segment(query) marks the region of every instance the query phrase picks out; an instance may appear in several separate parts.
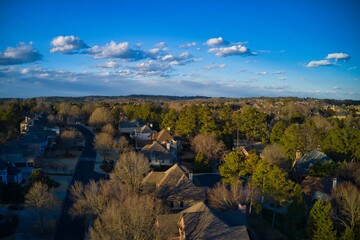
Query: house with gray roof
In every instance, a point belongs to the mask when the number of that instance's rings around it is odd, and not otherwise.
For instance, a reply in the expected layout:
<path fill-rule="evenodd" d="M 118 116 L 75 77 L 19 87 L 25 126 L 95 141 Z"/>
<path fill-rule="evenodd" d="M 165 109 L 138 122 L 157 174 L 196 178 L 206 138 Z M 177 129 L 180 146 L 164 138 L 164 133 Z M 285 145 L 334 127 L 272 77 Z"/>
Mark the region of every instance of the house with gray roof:
<path fill-rule="evenodd" d="M 16 141 L 12 141 L 4 143 L 0 147 L 0 160 L 2 160 L 11 165 L 18 167 L 28 167 L 33 166 L 33 161 L 30 160 L 25 157 L 25 151 L 21 145 Z"/>
<path fill-rule="evenodd" d="M 326 155 L 326 154 L 318 150 L 313 150 L 313 151 L 306 153 L 302 155 L 298 153 L 298 157 L 295 160 L 295 171 L 299 174 L 297 175 L 303 176 L 309 174 L 310 168 L 316 163 L 321 163 L 332 160 Z"/>
<path fill-rule="evenodd" d="M 154 188 L 154 193 L 158 199 L 161 199 L 171 210 L 175 211 L 179 211 L 191 206 L 200 201 L 205 201 L 205 191 L 202 187 L 197 187 L 188 177 L 178 164 L 175 164 L 165 172 L 157 172 L 153 171 L 148 174 L 143 180 L 144 186 L 150 188 Z"/>
<path fill-rule="evenodd" d="M 139 128 L 135 128 L 133 133 L 129 135 L 131 136 L 130 137 L 135 139 L 142 140 L 151 140 L 152 136 L 157 133 L 156 131 L 152 130 L 149 126 L 145 125 L 143 125 L 143 126 Z"/>
<path fill-rule="evenodd" d="M 169 132 L 164 129 L 157 133 L 152 136 L 152 138 L 153 140 L 158 142 L 164 146 L 167 146 L 177 151 L 181 150 L 181 146 L 182 147 L 180 139 L 172 136 Z"/>
<path fill-rule="evenodd" d="M 239 210 L 235 211 L 220 213 L 210 208 L 202 202 L 199 202 L 194 205 L 176 214 L 161 215 L 157 217 L 157 226 L 162 229 L 165 229 L 169 239 L 179 239 L 215 240 L 248 240 L 250 239 L 247 231 L 245 214 Z"/>
<path fill-rule="evenodd" d="M 145 145 L 141 150 L 141 152 L 149 161 L 149 165 L 153 167 L 155 167 L 172 166 L 175 162 L 176 164 L 176 154 L 169 148 L 167 148 L 162 145 L 156 141 L 154 141 L 150 144 Z"/>
<path fill-rule="evenodd" d="M 140 119 L 135 119 L 131 121 L 130 121 L 126 118 L 125 118 L 121 120 L 118 125 L 119 132 L 122 134 L 130 134 L 134 133 L 135 129 L 137 129 L 147 124 Z"/>

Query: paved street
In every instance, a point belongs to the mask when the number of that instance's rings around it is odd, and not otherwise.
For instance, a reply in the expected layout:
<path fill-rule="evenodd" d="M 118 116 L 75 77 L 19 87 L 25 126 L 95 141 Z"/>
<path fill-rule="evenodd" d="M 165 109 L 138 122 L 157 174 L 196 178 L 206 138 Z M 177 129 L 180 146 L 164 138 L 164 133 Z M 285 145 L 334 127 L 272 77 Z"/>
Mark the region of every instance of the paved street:
<path fill-rule="evenodd" d="M 85 184 L 89 182 L 92 178 L 97 181 L 102 177 L 102 175 L 94 171 L 94 161 L 96 156 L 96 152 L 93 147 L 93 142 L 94 136 L 92 132 L 83 126 L 79 125 L 72 125 L 69 127 L 73 127 L 79 130 L 83 135 L 86 141 L 84 150 L 81 156 L 75 169 L 73 180 L 71 184 L 76 181 L 79 181 Z M 80 218 L 75 219 L 68 213 L 73 203 L 68 193 L 64 201 L 60 217 L 57 226 L 54 239 L 57 240 L 79 240 L 84 238 L 85 232 L 85 228 L 84 219 Z"/>

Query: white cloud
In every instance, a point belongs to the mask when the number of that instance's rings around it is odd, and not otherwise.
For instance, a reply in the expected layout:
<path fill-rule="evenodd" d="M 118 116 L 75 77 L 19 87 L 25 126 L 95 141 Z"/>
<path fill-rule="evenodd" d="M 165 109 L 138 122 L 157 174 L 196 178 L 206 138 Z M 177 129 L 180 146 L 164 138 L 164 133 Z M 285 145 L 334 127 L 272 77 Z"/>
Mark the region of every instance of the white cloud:
<path fill-rule="evenodd" d="M 132 60 L 137 60 L 144 59 L 146 56 L 145 52 L 141 50 L 135 49 L 131 49 L 128 42 L 117 43 L 113 41 L 112 41 L 104 46 L 94 46 L 87 51 L 87 53 L 92 54 L 94 54 L 95 59 L 96 58 L 116 58 Z"/>
<path fill-rule="evenodd" d="M 287 77 L 279 77 L 278 79 L 283 81 L 287 80 Z"/>
<path fill-rule="evenodd" d="M 270 72 L 263 71 L 262 72 L 258 72 L 255 74 L 260 75 L 268 75 L 269 73 Z"/>
<path fill-rule="evenodd" d="M 197 43 L 195 42 L 189 42 L 191 43 L 186 43 L 179 46 L 179 48 L 188 48 L 192 47 L 197 46 Z"/>
<path fill-rule="evenodd" d="M 30 68 L 25 68 L 21 70 L 21 74 L 26 74 L 30 72 Z"/>
<path fill-rule="evenodd" d="M 170 54 L 164 55 L 161 59 L 161 61 L 165 62 L 169 62 L 171 66 L 172 65 L 183 65 L 187 63 L 197 61 L 197 59 L 194 59 L 192 54 L 186 51 L 187 52 L 182 52 L 181 54 L 177 55 Z"/>
<path fill-rule="evenodd" d="M 211 64 L 213 65 L 209 65 L 205 67 L 204 66 L 204 70 L 209 71 L 216 69 L 222 69 L 226 67 L 226 64 Z"/>
<path fill-rule="evenodd" d="M 137 76 L 142 77 L 161 76 L 167 76 L 169 72 L 173 71 L 172 70 L 171 66 L 169 64 L 163 63 L 153 60 L 146 60 L 146 61 L 136 64 L 135 67 L 132 68 L 137 71 Z"/>
<path fill-rule="evenodd" d="M 155 47 L 160 48 L 166 48 L 167 46 L 167 44 L 163 41 L 161 42 L 159 42 L 159 43 L 155 45 Z"/>
<path fill-rule="evenodd" d="M 306 66 L 308 67 L 312 67 L 327 66 L 332 66 L 335 64 L 333 63 L 328 60 L 312 60 L 314 61 L 310 61 Z"/>
<path fill-rule="evenodd" d="M 327 55 L 326 59 L 330 59 L 328 60 L 333 59 L 338 60 L 340 59 L 345 60 L 349 59 L 350 56 L 348 54 L 342 53 L 331 53 Z"/>
<path fill-rule="evenodd" d="M 225 40 L 221 37 L 217 37 L 219 38 L 211 38 L 206 41 L 206 45 L 211 46 L 218 46 L 225 45 L 229 44 L 229 42 Z"/>
<path fill-rule="evenodd" d="M 225 57 L 235 55 L 244 55 L 248 54 L 252 55 L 254 53 L 250 53 L 250 52 L 248 48 L 242 45 L 233 45 L 235 46 L 225 47 L 215 48 L 211 48 L 207 51 L 210 53 L 215 53 L 216 56 L 221 57 Z"/>
<path fill-rule="evenodd" d="M 119 63 L 118 63 L 114 61 L 111 60 L 109 61 L 108 62 L 96 65 L 96 67 L 105 68 L 115 68 L 119 67 Z"/>
<path fill-rule="evenodd" d="M 35 49 L 32 46 L 32 41 L 28 44 L 20 42 L 16 47 L 9 47 L 5 49 L 5 51 L 0 52 L 0 65 L 11 65 L 28 63 L 37 61 L 42 59 L 42 55 Z"/>
<path fill-rule="evenodd" d="M 273 74 L 285 74 L 287 72 L 283 71 L 277 71 L 273 72 Z"/>
<path fill-rule="evenodd" d="M 89 47 L 78 37 L 76 37 L 72 35 L 70 36 L 60 36 L 56 37 L 51 41 L 51 45 L 54 47 L 50 49 L 51 54 L 52 53 L 59 52 L 66 54 L 73 54 L 78 53 L 80 52 L 78 51 Z"/>

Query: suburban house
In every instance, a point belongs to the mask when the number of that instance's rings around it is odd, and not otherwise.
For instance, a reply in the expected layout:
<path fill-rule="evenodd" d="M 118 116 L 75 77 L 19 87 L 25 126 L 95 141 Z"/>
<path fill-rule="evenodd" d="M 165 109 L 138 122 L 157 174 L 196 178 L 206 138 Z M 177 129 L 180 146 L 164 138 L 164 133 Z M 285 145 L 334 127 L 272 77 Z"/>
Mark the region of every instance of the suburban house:
<path fill-rule="evenodd" d="M 22 147 L 18 142 L 14 141 L 10 141 L 0 146 L 1 149 L 0 154 L 0 160 L 2 160 L 11 165 L 18 167 L 32 167 L 34 163 L 32 159 L 26 158 L 26 155 Z"/>
<path fill-rule="evenodd" d="M 338 179 L 336 177 L 332 177 L 328 176 L 323 178 L 319 177 L 306 176 L 304 180 L 301 183 L 301 187 L 303 191 L 304 195 L 304 198 L 306 202 L 309 206 L 315 201 L 313 200 L 318 200 L 320 199 L 325 202 L 330 202 L 331 198 L 331 192 L 336 188 L 338 183 Z"/>
<path fill-rule="evenodd" d="M 118 125 L 119 132 L 122 134 L 127 134 L 129 135 L 135 132 L 135 130 L 140 128 L 145 125 L 147 124 L 140 119 L 135 119 L 131 121 L 130 121 L 126 118 L 125 118 L 121 120 Z"/>
<path fill-rule="evenodd" d="M 218 212 L 210 208 L 202 202 L 199 202 L 194 205 L 176 214 L 171 214 L 161 215 L 157 217 L 157 226 L 161 229 L 166 232 L 168 239 L 177 240 L 191 239 L 204 240 L 219 240 L 226 239 L 230 240 L 234 239 L 239 240 L 248 240 L 250 239 L 247 231 L 245 213 L 239 210 L 226 212 Z"/>
<path fill-rule="evenodd" d="M 31 171 L 34 165 L 36 159 L 43 156 L 45 149 L 51 147 L 55 144 L 59 134 L 59 128 L 56 126 L 47 124 L 47 118 L 40 114 L 35 114 L 33 118 L 27 117 L 20 124 L 21 137 L 18 142 L 14 140 L 5 143 L 0 146 L 0 160 L 2 160 L 6 163 L 19 168 L 23 171 Z M 16 171 L 10 166 L 9 170 L 16 175 Z M 16 179 L 13 181 L 17 181 Z"/>
<path fill-rule="evenodd" d="M 152 130 L 149 126 L 145 125 L 143 125 L 143 126 L 139 128 L 135 128 L 133 133 L 130 134 L 130 137 L 134 139 L 141 140 L 151 140 L 152 136 L 152 135 L 156 133 L 156 131 Z"/>
<path fill-rule="evenodd" d="M 172 166 L 176 161 L 176 154 L 172 151 L 171 150 L 169 144 L 168 146 L 167 144 L 168 148 L 165 147 L 158 142 L 154 141 L 150 144 L 145 145 L 141 150 L 141 152 L 149 161 L 149 165 L 153 167 Z"/>
<path fill-rule="evenodd" d="M 13 166 L 6 162 L 2 160 L 0 160 L 0 183 L 8 184 L 11 183 L 15 183 L 20 184 L 22 181 L 23 180 L 21 170 L 14 166 Z"/>
<path fill-rule="evenodd" d="M 294 169 L 299 176 L 303 176 L 308 175 L 311 168 L 313 164 L 317 163 L 321 163 L 332 160 L 326 155 L 326 154 L 318 150 L 314 150 L 312 151 L 301 155 L 301 152 L 297 151 L 296 156 L 296 158 L 294 162 Z"/>
<path fill-rule="evenodd" d="M 154 192 L 157 198 L 162 200 L 172 211 L 180 211 L 191 206 L 200 201 L 205 201 L 205 190 L 202 188 L 196 186 L 188 177 L 178 164 L 175 164 L 165 172 L 158 172 L 152 171 L 145 177 L 143 181 L 144 185 Z"/>
<path fill-rule="evenodd" d="M 169 132 L 164 129 L 157 133 L 152 136 L 152 139 L 158 142 L 163 145 L 168 146 L 169 144 L 169 147 L 174 149 L 177 151 L 181 150 L 181 142 L 179 138 L 174 138 Z"/>

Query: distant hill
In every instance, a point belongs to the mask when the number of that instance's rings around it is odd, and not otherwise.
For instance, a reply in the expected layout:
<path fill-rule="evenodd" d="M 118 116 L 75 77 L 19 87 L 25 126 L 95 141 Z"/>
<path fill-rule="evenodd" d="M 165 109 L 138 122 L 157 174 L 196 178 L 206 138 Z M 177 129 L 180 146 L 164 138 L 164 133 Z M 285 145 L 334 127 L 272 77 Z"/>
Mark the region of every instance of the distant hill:
<path fill-rule="evenodd" d="M 268 97 L 232 98 L 224 98 L 226 97 L 215 98 L 204 96 L 179 96 L 157 95 L 140 95 L 132 94 L 134 95 L 120 96 L 93 96 L 71 97 L 51 96 L 53 97 L 37 97 L 33 99 L 43 100 L 51 103 L 64 102 L 68 101 L 73 102 L 90 102 L 113 101 L 125 102 L 148 101 L 164 102 L 179 101 L 186 101 L 197 100 L 210 101 L 213 99 L 218 99 L 224 102 L 229 101 L 246 101 L 263 100 L 286 101 L 305 101 L 303 102 L 314 100 L 319 101 L 324 104 L 341 106 L 342 105 L 346 106 L 353 105 L 360 105 L 360 100 L 347 100 L 325 99 L 306 98 L 288 97 Z M 0 103 L 5 101 L 12 100 L 12 98 L 0 98 Z"/>

